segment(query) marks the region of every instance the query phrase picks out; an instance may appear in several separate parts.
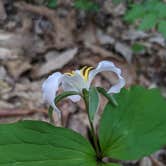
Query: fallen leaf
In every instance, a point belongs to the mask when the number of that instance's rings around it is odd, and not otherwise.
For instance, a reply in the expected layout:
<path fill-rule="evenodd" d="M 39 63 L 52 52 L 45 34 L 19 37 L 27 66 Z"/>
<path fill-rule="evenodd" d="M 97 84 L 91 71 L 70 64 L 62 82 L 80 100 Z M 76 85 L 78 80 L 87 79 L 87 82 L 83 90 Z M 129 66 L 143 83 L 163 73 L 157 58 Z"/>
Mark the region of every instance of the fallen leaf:
<path fill-rule="evenodd" d="M 132 55 L 133 53 L 130 47 L 129 47 L 125 44 L 118 42 L 115 44 L 115 50 L 123 56 L 128 63 L 131 63 L 132 59 Z"/>
<path fill-rule="evenodd" d="M 144 157 L 140 162 L 140 166 L 153 166 L 152 162 L 149 157 Z"/>
<path fill-rule="evenodd" d="M 48 53 L 52 56 L 48 56 L 47 54 L 47 60 L 46 60 L 47 62 L 46 63 L 39 66 L 38 65 L 33 68 L 32 76 L 33 78 L 37 78 L 43 76 L 47 74 L 49 74 L 54 71 L 61 68 L 71 60 L 72 60 L 77 53 L 78 49 L 76 48 L 72 49 L 68 49 L 68 50 L 63 52 L 58 55 L 57 56 L 57 52 L 54 52 Z"/>
<path fill-rule="evenodd" d="M 105 34 L 100 30 L 98 30 L 97 33 L 97 37 L 101 45 L 102 44 L 109 44 L 113 45 L 115 43 L 115 39 L 109 35 Z"/>
<path fill-rule="evenodd" d="M 149 42 L 156 44 L 158 44 L 163 47 L 165 47 L 166 45 L 165 40 L 163 36 L 159 34 L 158 34 L 154 36 L 150 38 L 149 37 Z"/>
<path fill-rule="evenodd" d="M 18 79 L 20 76 L 22 74 L 30 69 L 31 69 L 31 65 L 29 61 L 24 59 L 21 59 L 21 58 L 17 60 L 13 60 L 6 63 L 6 65 L 10 74 L 11 74 L 13 78 Z"/>

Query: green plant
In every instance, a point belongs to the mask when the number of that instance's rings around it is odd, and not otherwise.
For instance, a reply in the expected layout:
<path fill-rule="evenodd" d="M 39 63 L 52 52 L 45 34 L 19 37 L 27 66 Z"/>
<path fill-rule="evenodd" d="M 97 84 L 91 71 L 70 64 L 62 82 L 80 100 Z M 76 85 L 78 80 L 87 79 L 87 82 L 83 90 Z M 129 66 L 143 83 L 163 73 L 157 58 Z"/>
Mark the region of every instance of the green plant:
<path fill-rule="evenodd" d="M 74 6 L 76 9 L 88 11 L 98 11 L 100 7 L 99 6 L 97 3 L 92 0 L 74 0 Z M 52 9 L 56 8 L 57 4 L 57 0 L 47 0 L 47 6 L 50 8 L 54 8 Z"/>
<path fill-rule="evenodd" d="M 166 144 L 166 108 L 166 102 L 157 89 L 152 89 L 148 90 L 140 86 L 134 86 L 128 89 L 123 88 L 120 92 L 125 83 L 120 70 L 112 62 L 102 61 L 95 69 L 91 67 L 85 67 L 79 70 L 64 74 L 57 72 L 52 75 L 44 82 L 43 87 L 44 98 L 50 103 L 51 107 L 50 116 L 53 109 L 58 113 L 57 103 L 65 98 L 69 98 L 74 101 L 78 101 L 82 98 L 85 104 L 90 126 L 89 128 L 92 140 L 91 142 L 72 130 L 60 127 L 55 127 L 49 123 L 37 121 L 24 121 L 11 124 L 0 124 L 0 166 L 6 166 L 10 165 L 19 166 L 74 166 L 120 166 L 123 160 L 136 160 L 142 157 L 149 155 L 159 149 Z M 115 72 L 119 79 L 118 83 L 110 88 L 108 92 L 101 87 L 96 87 L 90 86 L 90 84 L 97 73 L 102 71 L 110 71 Z M 98 109 L 99 103 L 99 95 L 101 94 L 107 98 L 108 102 L 105 107 L 102 115 L 98 131 L 94 126 L 94 118 Z M 56 96 L 57 88 L 62 84 L 64 92 Z M 108 160 L 103 160 L 104 158 Z"/>
<path fill-rule="evenodd" d="M 114 4 L 125 3 L 128 5 L 132 4 L 133 2 L 134 4 L 133 0 L 112 0 L 112 1 Z"/>
<path fill-rule="evenodd" d="M 131 48 L 134 53 L 140 53 L 144 51 L 145 50 L 145 46 L 140 43 L 134 43 Z"/>
<path fill-rule="evenodd" d="M 47 5 L 48 7 L 53 9 L 56 8 L 57 4 L 57 0 L 49 0 L 47 3 Z"/>
<path fill-rule="evenodd" d="M 75 0 L 74 3 L 74 7 L 81 10 L 90 11 L 98 11 L 100 7 L 99 6 L 99 5 L 91 0 Z"/>
<path fill-rule="evenodd" d="M 165 38 L 166 36 L 166 31 L 165 27 L 166 23 L 166 5 L 163 1 L 159 0 L 150 0 L 140 3 L 131 5 L 131 9 L 129 9 L 125 15 L 124 19 L 129 22 L 132 23 L 138 22 L 139 20 L 139 24 L 138 28 L 141 30 L 151 30 L 152 28 L 156 28 Z"/>

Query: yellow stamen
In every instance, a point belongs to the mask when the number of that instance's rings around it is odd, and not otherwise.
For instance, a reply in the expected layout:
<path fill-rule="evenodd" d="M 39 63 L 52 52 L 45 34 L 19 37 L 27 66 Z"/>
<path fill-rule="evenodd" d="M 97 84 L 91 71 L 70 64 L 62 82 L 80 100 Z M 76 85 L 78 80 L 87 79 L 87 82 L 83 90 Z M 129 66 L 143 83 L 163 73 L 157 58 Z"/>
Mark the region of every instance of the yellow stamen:
<path fill-rule="evenodd" d="M 83 66 L 85 67 L 81 68 L 81 70 L 80 70 L 82 75 L 84 75 L 85 70 L 87 67 L 88 66 Z"/>
<path fill-rule="evenodd" d="M 75 72 L 74 71 L 70 71 L 72 72 L 63 73 L 69 76 L 74 76 L 75 74 Z"/>
<path fill-rule="evenodd" d="M 81 68 L 81 72 L 82 71 L 86 68 L 88 67 L 86 66 L 85 66 Z"/>
<path fill-rule="evenodd" d="M 94 68 L 92 67 L 88 67 L 86 66 L 81 69 L 81 70 L 84 80 L 88 81 L 86 80 L 88 80 L 89 72 Z"/>
<path fill-rule="evenodd" d="M 84 66 L 80 71 L 82 75 L 82 77 L 83 77 L 85 81 L 87 81 L 89 76 L 90 71 L 94 68 L 92 67 Z M 70 71 L 72 72 L 63 73 L 69 76 L 74 76 L 75 75 L 75 71 Z"/>

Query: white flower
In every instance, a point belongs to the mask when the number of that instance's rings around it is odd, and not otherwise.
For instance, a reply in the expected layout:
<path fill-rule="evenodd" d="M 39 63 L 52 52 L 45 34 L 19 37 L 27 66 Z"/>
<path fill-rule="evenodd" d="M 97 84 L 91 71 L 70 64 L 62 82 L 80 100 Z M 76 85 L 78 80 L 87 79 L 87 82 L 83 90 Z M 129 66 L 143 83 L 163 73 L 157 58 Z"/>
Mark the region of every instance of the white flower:
<path fill-rule="evenodd" d="M 113 85 L 108 91 L 107 93 L 109 94 L 112 93 L 116 93 L 120 92 L 121 88 L 124 87 L 125 83 L 125 81 L 123 77 L 121 75 L 121 70 L 115 66 L 112 62 L 108 61 L 101 61 L 96 68 L 84 66 L 81 70 L 77 70 L 73 71 L 70 73 L 61 74 L 60 72 L 56 72 L 49 76 L 47 80 L 45 80 L 42 86 L 42 88 L 44 99 L 47 102 L 53 107 L 55 111 L 59 112 L 59 111 L 54 102 L 54 100 L 56 96 L 56 94 L 59 88 L 59 86 L 62 86 L 63 90 L 66 91 L 75 91 L 81 94 L 83 89 L 89 89 L 93 79 L 99 72 L 107 71 L 114 72 L 117 76 L 119 80 L 117 84 Z M 79 101 L 81 97 L 78 95 L 74 95 L 69 97 L 73 102 L 75 102 Z"/>

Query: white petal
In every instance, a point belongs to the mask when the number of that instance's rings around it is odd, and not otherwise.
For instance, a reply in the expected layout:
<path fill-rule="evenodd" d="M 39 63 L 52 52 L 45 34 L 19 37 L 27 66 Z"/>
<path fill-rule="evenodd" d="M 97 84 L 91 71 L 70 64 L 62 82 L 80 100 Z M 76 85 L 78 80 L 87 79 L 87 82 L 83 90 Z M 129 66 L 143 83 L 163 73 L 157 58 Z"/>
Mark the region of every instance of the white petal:
<path fill-rule="evenodd" d="M 67 97 L 74 102 L 76 102 L 80 101 L 81 97 L 78 95 L 74 95 Z"/>
<path fill-rule="evenodd" d="M 42 84 L 43 97 L 45 101 L 51 105 L 54 109 L 56 111 L 59 113 L 59 110 L 54 103 L 54 100 L 56 96 L 56 92 L 58 91 L 59 86 L 61 82 L 61 80 L 63 76 L 61 73 L 57 72 L 55 72 L 55 73 L 48 77 L 48 79 L 44 81 L 43 86 Z"/>
<path fill-rule="evenodd" d="M 62 86 L 64 91 L 73 91 L 81 93 L 83 88 L 85 88 L 85 84 L 83 79 L 79 73 L 78 72 L 74 72 L 76 73 L 72 76 L 64 75 L 62 79 Z M 76 102 L 80 100 L 82 98 L 78 95 L 75 95 L 67 97 L 69 98 L 74 102 Z"/>
<path fill-rule="evenodd" d="M 89 87 L 93 79 L 96 75 L 97 74 L 100 72 L 107 71 L 114 72 L 117 76 L 119 80 L 118 83 L 111 87 L 108 91 L 108 93 L 116 93 L 120 92 L 121 88 L 124 87 L 125 83 L 125 81 L 123 77 L 121 75 L 121 70 L 115 66 L 112 62 L 108 61 L 102 61 L 98 64 L 97 68 L 91 71 L 90 70 L 88 82 Z"/>

